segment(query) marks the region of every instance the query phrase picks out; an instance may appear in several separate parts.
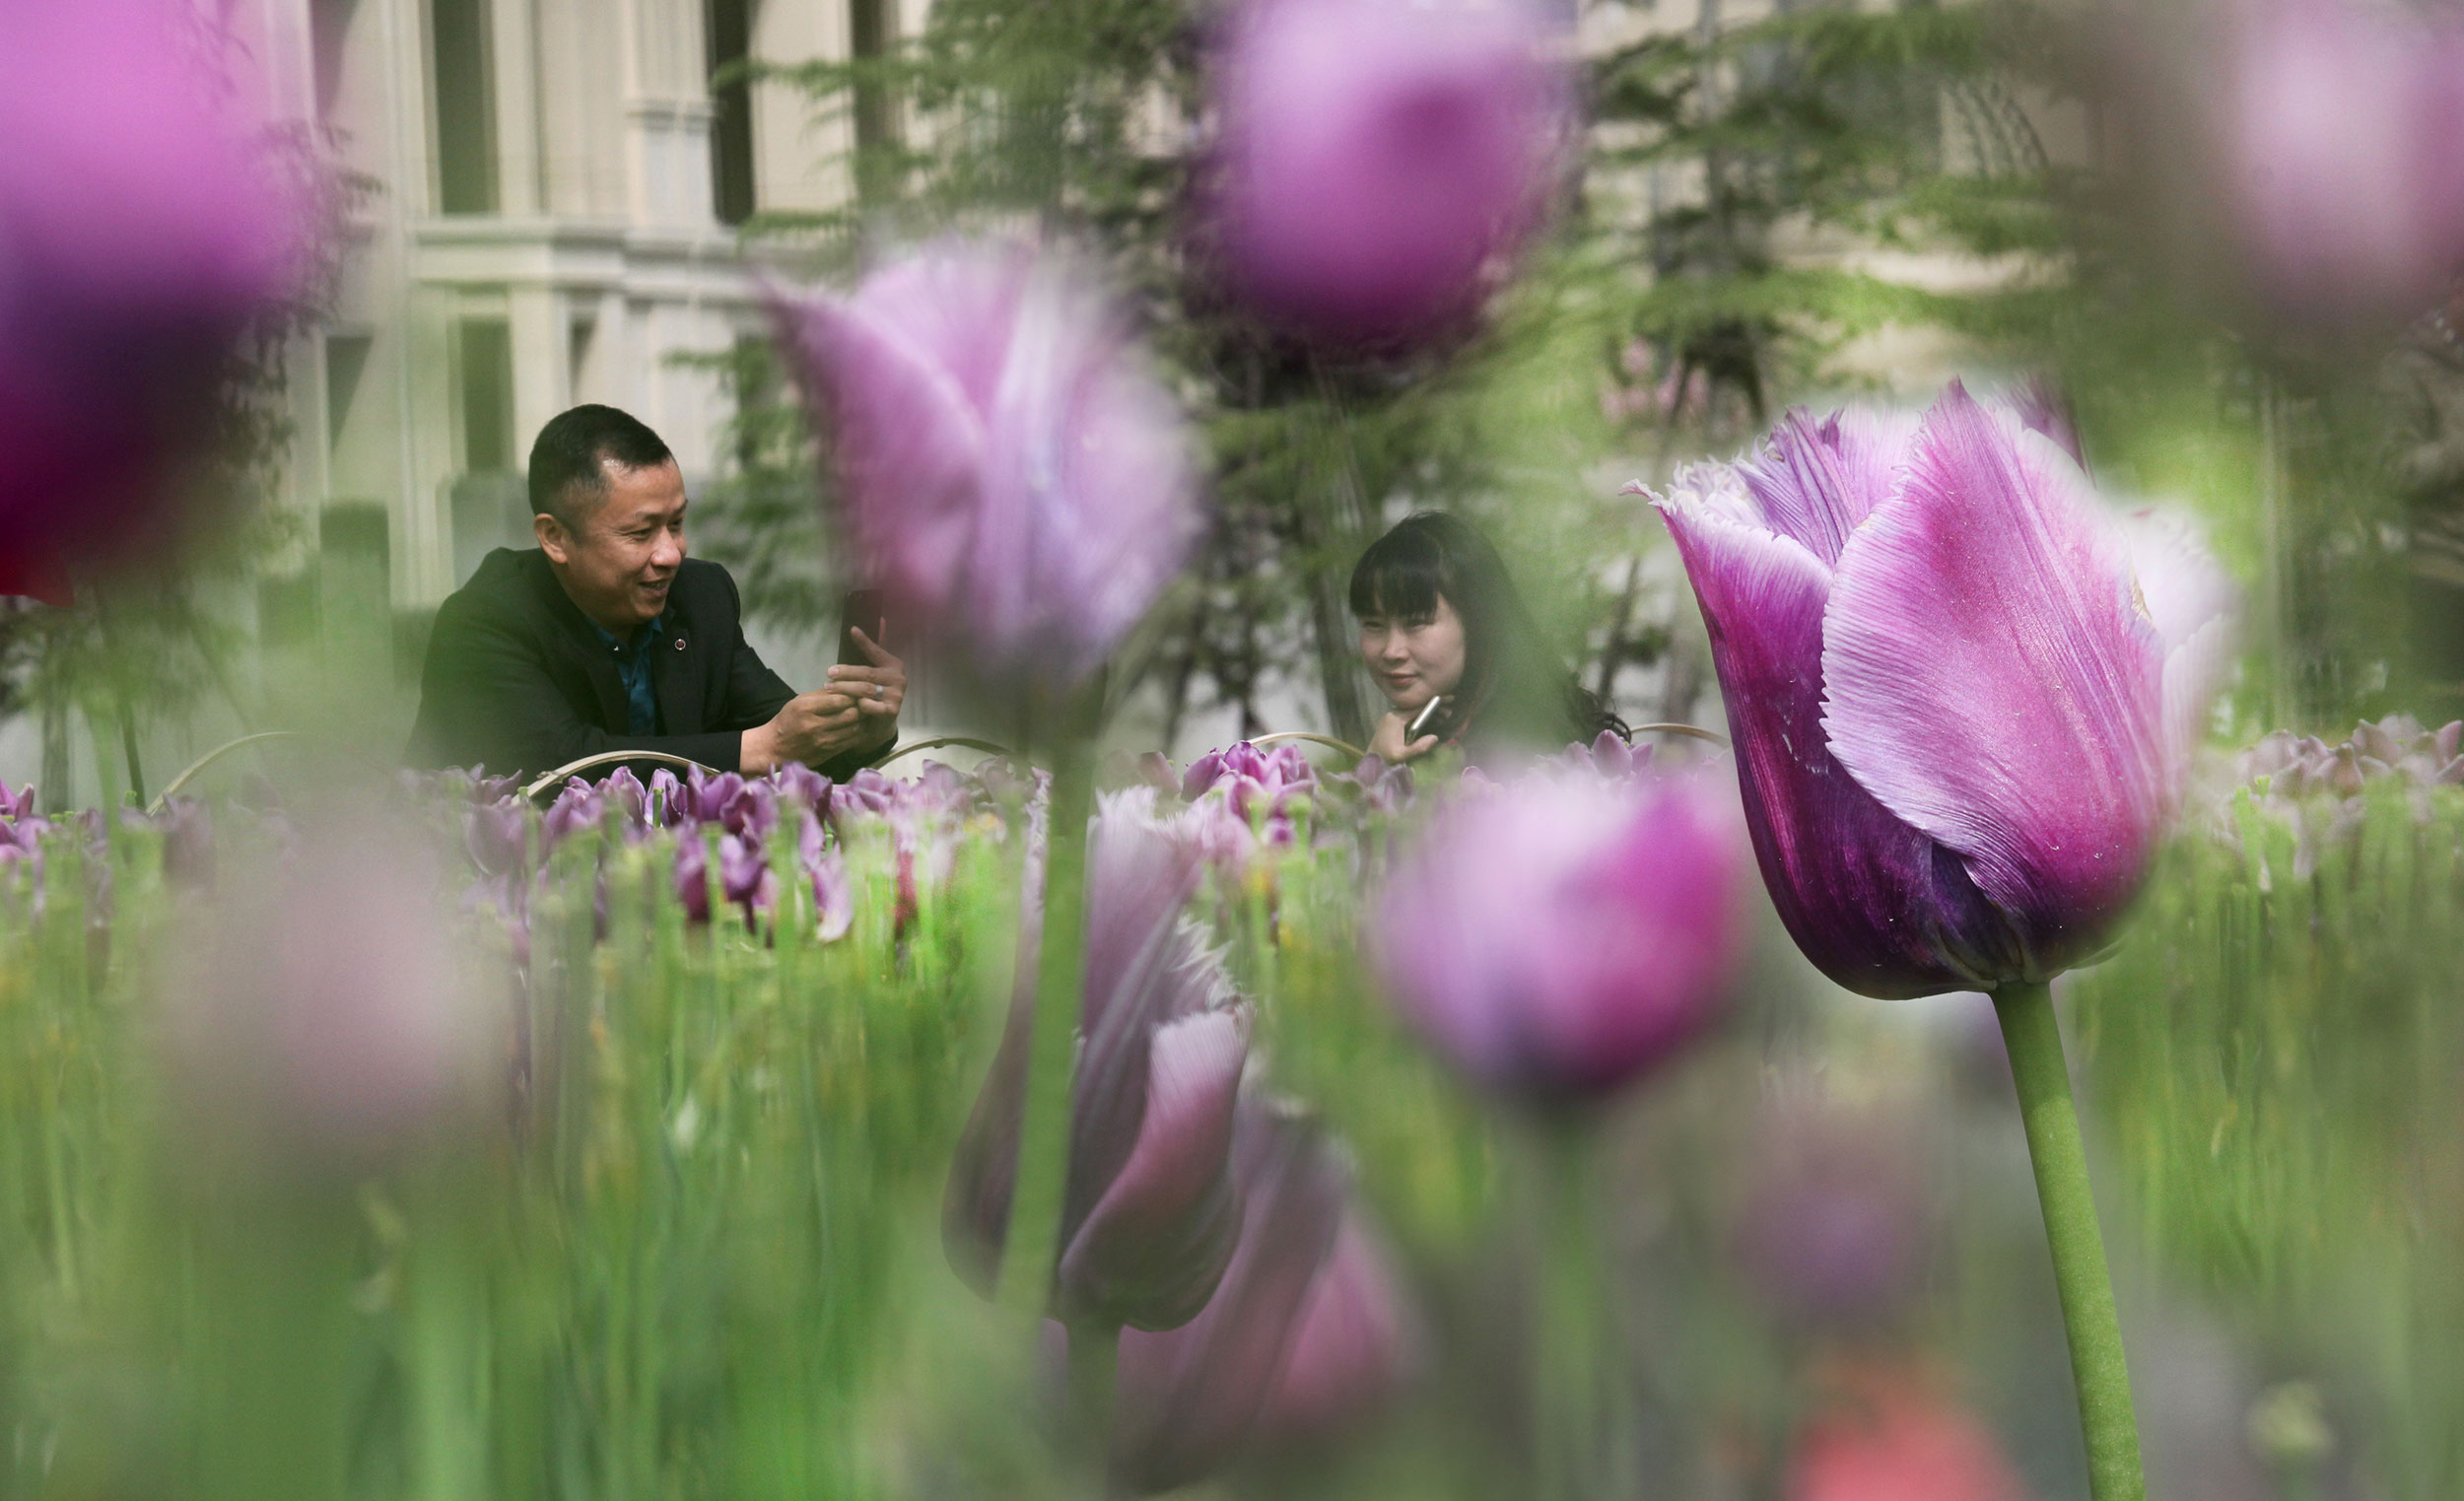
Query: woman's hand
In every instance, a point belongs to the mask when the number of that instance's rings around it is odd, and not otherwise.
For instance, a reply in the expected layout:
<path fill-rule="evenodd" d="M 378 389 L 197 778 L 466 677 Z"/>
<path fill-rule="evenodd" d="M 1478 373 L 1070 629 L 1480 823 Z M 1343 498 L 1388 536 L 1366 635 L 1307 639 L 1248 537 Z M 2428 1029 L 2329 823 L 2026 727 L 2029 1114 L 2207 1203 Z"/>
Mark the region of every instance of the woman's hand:
<path fill-rule="evenodd" d="M 1409 718 L 1402 710 L 1391 710 L 1383 716 L 1370 739 L 1366 752 L 1391 765 L 1402 764 L 1422 757 L 1438 745 L 1439 737 L 1433 733 L 1423 735 L 1416 739 L 1407 739 Z"/>

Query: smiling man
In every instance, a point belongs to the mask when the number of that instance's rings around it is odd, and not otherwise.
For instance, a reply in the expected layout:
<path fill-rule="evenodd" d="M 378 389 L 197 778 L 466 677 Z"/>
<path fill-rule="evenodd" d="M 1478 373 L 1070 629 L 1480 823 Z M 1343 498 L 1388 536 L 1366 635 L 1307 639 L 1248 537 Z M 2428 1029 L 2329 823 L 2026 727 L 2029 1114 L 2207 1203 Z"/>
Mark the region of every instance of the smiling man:
<path fill-rule="evenodd" d="M 857 633 L 870 664 L 832 667 L 827 688 L 799 696 L 762 662 L 743 638 L 736 586 L 722 567 L 686 556 L 686 490 L 671 451 L 646 425 L 611 407 L 585 404 L 548 422 L 533 446 L 527 472 L 537 549 L 494 551 L 439 611 L 426 653 L 420 710 L 408 752 L 414 765 L 483 767 L 491 773 L 536 775 L 608 750 L 665 752 L 722 770 L 759 774 L 795 762 L 845 777 L 877 757 L 895 739 L 906 675 L 898 658 Z"/>

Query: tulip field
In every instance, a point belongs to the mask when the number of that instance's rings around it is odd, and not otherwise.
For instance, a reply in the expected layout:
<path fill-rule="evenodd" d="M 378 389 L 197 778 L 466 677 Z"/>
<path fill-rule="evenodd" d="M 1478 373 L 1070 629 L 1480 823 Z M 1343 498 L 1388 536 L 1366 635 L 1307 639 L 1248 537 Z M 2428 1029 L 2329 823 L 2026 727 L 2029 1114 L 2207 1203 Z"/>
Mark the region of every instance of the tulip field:
<path fill-rule="evenodd" d="M 2464 1469 L 2464 17 L 2377 0 L 1816 5 L 1597 0 L 0 0 L 0 1501 L 2458 1501 Z"/>
<path fill-rule="evenodd" d="M 12 1490 L 57 1495 L 836 1495 L 1081 1494 L 1053 1339 L 968 1288 L 966 1141 L 1015 980 L 1020 895 L 1036 885 L 1038 790 L 1000 764 L 905 780 L 616 783 L 536 808 L 466 780 L 373 793 L 361 825 L 429 854 L 419 881 L 372 880 L 271 812 L 9 821 L 6 901 L 6 1384 Z M 1203 1482 L 1230 1494 L 1491 1495 L 1515 1487 L 1580 1410 L 1598 1424 L 1575 1449 L 1648 1494 L 1825 1494 L 1823 1475 L 1901 1464 L 1944 1496 L 2060 1494 L 2079 1481 L 2058 1327 L 2001 1058 L 1981 1004 L 1917 1025 L 1809 997 L 1808 976 L 1766 947 L 1726 1014 L 1691 1024 L 1597 1127 L 1606 1149 L 1569 1164 L 1568 1123 L 1469 1084 L 1363 966 L 1361 892 L 1459 792 L 1403 772 L 1341 774 L 1240 748 L 1180 778 L 1149 762 L 1100 798 L 1088 869 L 1088 1009 L 1128 958 L 1105 947 L 1182 932 L 1164 975 L 1247 1013 L 1244 1152 L 1278 1151 L 1247 1184 L 1245 1239 L 1194 1326 L 1124 1336 L 1108 1467 L 1118 1488 Z M 2318 1494 L 2359 1474 L 2426 1496 L 2456 1482 L 2464 1389 L 2445 1256 L 2464 1227 L 2453 1085 L 2464 1043 L 2447 991 L 2463 953 L 2438 913 L 2464 878 L 2454 740 L 2391 724 L 2338 749 L 2271 740 L 2210 774 L 2126 940 L 2066 991 L 2148 1413 L 2152 1478 L 2184 1494 Z M 457 1009 L 440 1026 L 413 975 L 368 976 L 366 960 L 443 946 Z M 2201 1410 L 2220 1343 L 2301 1376 Z M 1564 796 L 1608 800 L 1632 771 L 1580 752 L 1547 771 Z M 2193 1489 L 2257 1406 L 2267 1445 L 2231 1461 L 2244 1492 Z M 1569 1277 L 1591 1289 L 1571 1330 L 1547 1312 Z"/>

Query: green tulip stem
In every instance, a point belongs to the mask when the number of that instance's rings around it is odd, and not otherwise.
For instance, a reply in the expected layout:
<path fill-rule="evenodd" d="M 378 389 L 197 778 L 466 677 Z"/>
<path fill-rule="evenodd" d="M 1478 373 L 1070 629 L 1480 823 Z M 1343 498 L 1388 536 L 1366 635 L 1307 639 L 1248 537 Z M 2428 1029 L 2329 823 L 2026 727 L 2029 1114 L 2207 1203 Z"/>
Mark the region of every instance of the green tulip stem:
<path fill-rule="evenodd" d="M 1635 1495 L 1640 1478 L 1618 1451 L 1622 1437 L 1617 1415 L 1624 1403 L 1615 1379 L 1613 1295 L 1602 1225 L 1600 1124 L 1589 1111 L 1577 1110 L 1540 1122 L 1540 1180 L 1546 1199 L 1538 1220 L 1546 1237 L 1538 1249 L 1540 1317 L 1534 1390 L 1537 1494 L 1544 1501 L 1579 1501 L 1592 1495 Z"/>
<path fill-rule="evenodd" d="M 2017 1088 L 2064 1317 L 2086 1446 L 2092 1501 L 2145 1501 L 2147 1490 L 2125 1356 L 2110 1276 L 2092 1196 L 2061 1038 L 2048 986 L 2011 984 L 1993 994 Z"/>
<path fill-rule="evenodd" d="M 1066 1181 L 1075 1037 L 1081 1006 L 1085 844 L 1092 789 L 1092 750 L 1084 741 L 1070 740 L 1060 748 L 1054 768 L 1033 1022 L 1014 1189 L 998 1290 L 1000 1304 L 1039 1321 L 1049 1302 Z"/>
<path fill-rule="evenodd" d="M 1071 1327 L 1068 1333 L 1067 1368 L 1069 1442 L 1095 1476 L 1108 1476 L 1113 1411 L 1116 1396 L 1121 1327 L 1090 1323 Z M 1110 1494 L 1109 1479 L 1100 1479 L 1089 1491 L 1096 1494 Z"/>

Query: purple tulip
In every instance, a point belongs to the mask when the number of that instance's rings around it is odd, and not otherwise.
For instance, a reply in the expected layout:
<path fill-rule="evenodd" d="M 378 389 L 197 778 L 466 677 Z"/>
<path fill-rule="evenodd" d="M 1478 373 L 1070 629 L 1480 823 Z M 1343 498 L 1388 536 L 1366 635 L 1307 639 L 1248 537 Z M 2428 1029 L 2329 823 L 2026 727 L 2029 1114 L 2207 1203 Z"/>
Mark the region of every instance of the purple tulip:
<path fill-rule="evenodd" d="M 1158 1331 L 1125 1330 L 1121 1336 L 1112 1463 L 1117 1484 L 1140 1494 L 1182 1486 L 1218 1468 L 1242 1447 L 1274 1394 L 1345 1213 L 1349 1179 L 1338 1157 L 1315 1128 L 1252 1098 L 1240 1102 L 1234 1168 L 1239 1190 L 1238 1245 L 1203 1310 L 1182 1326 Z"/>
<path fill-rule="evenodd" d="M 628 767 L 620 767 L 601 784 L 601 792 L 607 804 L 618 813 L 622 830 L 629 843 L 637 841 L 646 835 L 650 829 L 650 791 Z"/>
<path fill-rule="evenodd" d="M 709 852 L 707 842 L 698 829 L 689 826 L 678 834 L 672 872 L 674 890 L 690 923 L 707 924 L 712 920 L 709 884 Z"/>
<path fill-rule="evenodd" d="M 1674 533 L 1702 607 L 1726 702 L 1749 829 L 1773 902 L 1801 947 L 1834 982 L 1872 996 L 1904 996 L 2047 979 L 2094 952 L 2141 882 L 2223 655 L 2222 589 L 2174 577 L 2196 558 L 2195 542 L 2177 536 L 2136 559 L 2074 458 L 2008 409 L 1982 407 L 1954 381 L 1917 427 L 1859 410 L 1816 421 L 1795 411 L 1748 459 L 1686 470 L 1657 503 Z"/>
<path fill-rule="evenodd" d="M 780 798 L 804 806 L 817 815 L 826 815 L 833 785 L 831 780 L 800 764 L 791 763 L 772 776 Z"/>
<path fill-rule="evenodd" d="M 1365 939 L 1374 966 L 1395 1004 L 1459 1067 L 1485 1085 L 1540 1104 L 1578 1100 L 1613 1092 L 1678 1050 L 1713 1020 L 1726 994 L 1744 944 L 1743 852 L 1723 793 L 1698 777 L 1622 783 L 1551 771 L 1466 792 L 1399 861 L 1370 918 Z"/>
<path fill-rule="evenodd" d="M 662 767 L 654 769 L 647 785 L 651 812 L 661 827 L 674 827 L 686 820 L 688 795 L 685 785 L 672 771 Z"/>
<path fill-rule="evenodd" d="M 1150 788 L 1106 796 L 1089 828 L 1083 997 L 1055 1295 L 1056 1313 L 1066 1321 L 1163 1330 L 1188 1322 L 1206 1304 L 1233 1252 L 1241 1212 L 1231 1171 L 1234 1106 L 1248 1050 L 1250 1013 L 1184 909 L 1199 882 L 1200 853 L 1181 820 L 1156 820 Z M 1034 944 L 1019 959 L 1020 985 L 999 1051 L 962 1138 L 945 1198 L 944 1241 L 954 1267 L 981 1287 L 994 1284 L 1009 1220 L 1033 1017 Z"/>
<path fill-rule="evenodd" d="M 818 939 L 830 943 L 844 937 L 853 925 L 853 886 L 840 851 L 824 847 L 824 821 L 818 810 L 807 814 L 798 825 L 797 848 L 799 869 L 810 884 L 816 915 Z"/>
<path fill-rule="evenodd" d="M 1555 759 L 1567 771 L 1585 772 L 1609 780 L 1627 780 L 1646 777 L 1652 774 L 1656 749 L 1653 745 L 1634 746 L 1613 731 L 1603 729 L 1591 745 L 1572 744 Z"/>
<path fill-rule="evenodd" d="M 1285 814 L 1295 797 L 1306 797 L 1320 786 L 1318 775 L 1296 746 L 1287 743 L 1263 753 L 1247 741 L 1207 754 L 1193 764 L 1181 781 L 1182 796 L 1194 801 L 1212 791 L 1222 790 L 1233 812 L 1245 822 Z"/>
<path fill-rule="evenodd" d="M 249 326 L 293 298 L 302 284 L 310 235 L 305 195 L 288 191 L 206 67 L 205 31 L 189 7 L 167 0 L 0 0 L 0 450 L 10 455 L 0 488 L 0 573 L 49 572 L 62 556 L 119 556 L 167 540 L 167 504 L 180 465 L 212 437 L 220 384 Z"/>
<path fill-rule="evenodd" d="M 1186 559 L 1199 532 L 1195 466 L 1176 402 L 1150 370 L 1123 312 L 1083 270 L 1060 257 L 1011 243 L 942 244 L 874 271 L 851 298 L 778 299 L 774 311 L 836 460 L 849 535 L 907 620 L 964 642 L 982 682 L 1068 688 L 1082 682 L 1135 624 Z"/>
<path fill-rule="evenodd" d="M 1379 756 L 1367 755 L 1350 772 L 1335 774 L 1326 780 L 1329 785 L 1356 796 L 1362 810 L 1374 815 L 1394 816 L 1409 806 L 1414 798 L 1414 777 L 1408 765 L 1388 766 Z"/>
<path fill-rule="evenodd" d="M 464 815 L 464 848 L 473 865 L 486 877 L 522 872 L 527 856 L 528 821 L 525 808 L 518 798 L 467 805 Z"/>
<path fill-rule="evenodd" d="M 742 909 L 748 925 L 754 924 L 760 915 L 774 909 L 778 882 L 758 841 L 727 833 L 719 839 L 720 881 L 724 899 Z"/>
<path fill-rule="evenodd" d="M 2454 15 L 2346 0 L 2243 0 L 2224 25 L 2222 56 L 2199 59 L 2199 73 L 2215 79 L 2214 120 L 2221 178 L 2257 296 L 2268 307 L 2333 320 L 2375 312 L 2403 317 L 2433 304 L 2450 276 L 2464 266 L 2464 21 Z"/>
<path fill-rule="evenodd" d="M 604 797 L 595 786 L 576 777 L 541 818 L 542 853 L 558 847 L 573 835 L 598 829 L 602 824 L 606 805 Z"/>
<path fill-rule="evenodd" d="M 189 797 L 170 797 L 158 822 L 163 836 L 163 869 L 167 881 L 193 888 L 211 887 L 215 869 L 215 841 L 211 810 L 205 802 Z"/>
<path fill-rule="evenodd" d="M 1519 0 L 1247 0 L 1231 14 L 1213 71 L 1219 130 L 1207 178 L 1212 237 L 1230 290 L 1266 320 L 1328 345 L 1380 349 L 1444 335 L 1470 321 L 1545 217 L 1572 123 L 1570 78 L 1539 8 Z"/>

